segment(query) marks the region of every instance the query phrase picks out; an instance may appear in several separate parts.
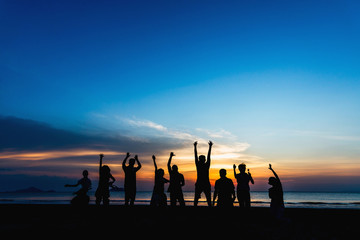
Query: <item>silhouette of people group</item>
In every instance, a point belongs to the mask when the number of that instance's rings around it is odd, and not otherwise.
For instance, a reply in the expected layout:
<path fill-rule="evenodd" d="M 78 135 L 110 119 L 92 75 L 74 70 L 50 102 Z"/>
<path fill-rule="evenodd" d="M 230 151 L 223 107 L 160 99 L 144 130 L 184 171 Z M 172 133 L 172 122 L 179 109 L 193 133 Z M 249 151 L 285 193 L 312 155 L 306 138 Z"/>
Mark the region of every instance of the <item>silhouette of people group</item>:
<path fill-rule="evenodd" d="M 197 206 L 202 193 L 204 192 L 208 206 L 215 206 L 216 202 L 218 207 L 232 207 L 237 196 L 240 208 L 250 208 L 251 204 L 250 197 L 250 188 L 249 183 L 255 184 L 249 169 L 246 170 L 246 166 L 243 162 L 238 167 L 239 173 L 236 172 L 236 164 L 233 165 L 234 178 L 237 180 L 236 196 L 234 182 L 228 177 L 226 169 L 220 169 L 219 173 L 220 177 L 215 183 L 215 188 L 213 196 L 213 201 L 211 201 L 211 186 L 209 177 L 209 173 L 211 162 L 211 153 L 213 142 L 208 142 L 209 147 L 207 156 L 203 155 L 198 156 L 197 147 L 197 141 L 194 142 L 194 153 L 197 176 L 195 187 L 194 206 Z M 180 206 L 185 206 L 185 202 L 182 188 L 185 184 L 185 177 L 180 173 L 177 164 L 170 165 L 175 154 L 171 151 L 167 165 L 169 176 L 169 180 L 164 177 L 165 173 L 163 169 L 157 167 L 155 154 L 152 156 L 155 172 L 155 180 L 150 206 L 167 206 L 167 197 L 165 193 L 165 184 L 169 183 L 168 191 L 170 195 L 170 206 L 176 206 L 178 202 Z M 128 151 L 122 163 L 122 168 L 125 175 L 124 185 L 125 197 L 125 205 L 134 205 L 136 194 L 136 174 L 142 167 L 137 155 L 129 159 L 130 154 Z M 100 153 L 99 170 L 99 180 L 97 189 L 95 193 L 96 201 L 96 205 L 100 205 L 102 201 L 104 205 L 109 205 L 109 200 L 110 194 L 109 187 L 114 187 L 115 178 L 112 176 L 110 168 L 106 165 L 102 165 L 104 155 Z M 268 183 L 271 187 L 269 190 L 270 206 L 271 212 L 275 218 L 282 218 L 284 210 L 283 190 L 281 182 L 278 176 L 269 163 L 269 168 L 275 176 L 270 177 Z M 65 187 L 76 187 L 81 185 L 81 189 L 74 193 L 76 195 L 71 202 L 74 205 L 88 205 L 90 197 L 87 194 L 91 187 L 91 182 L 88 176 L 88 170 L 83 170 L 83 177 L 76 184 L 72 185 L 66 184 Z M 128 165 L 126 163 L 129 158 Z"/>

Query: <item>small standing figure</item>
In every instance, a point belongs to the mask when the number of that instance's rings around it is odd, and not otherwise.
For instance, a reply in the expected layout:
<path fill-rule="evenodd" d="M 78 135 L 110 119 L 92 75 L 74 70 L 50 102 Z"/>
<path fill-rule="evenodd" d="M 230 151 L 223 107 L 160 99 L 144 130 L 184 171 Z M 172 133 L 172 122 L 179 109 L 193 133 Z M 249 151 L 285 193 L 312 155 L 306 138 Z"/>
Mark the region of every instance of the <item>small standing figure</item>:
<path fill-rule="evenodd" d="M 179 174 L 177 165 L 173 165 L 171 168 L 171 161 L 173 156 L 175 156 L 173 152 L 171 152 L 170 155 L 167 166 L 170 177 L 170 184 L 168 190 L 169 193 L 170 191 L 170 198 L 171 206 L 176 206 L 176 202 L 178 201 L 180 205 L 181 206 L 185 206 L 185 203 L 183 195 L 182 188 L 185 184 L 184 175 L 180 173 Z"/>
<path fill-rule="evenodd" d="M 169 182 L 170 181 L 165 178 L 164 177 L 164 171 L 162 168 L 158 169 L 157 166 L 156 161 L 156 157 L 153 155 L 152 157 L 155 169 L 155 183 L 153 191 L 150 205 L 153 206 L 158 206 L 162 207 L 167 205 L 167 197 L 165 193 L 164 192 L 164 184 Z"/>
<path fill-rule="evenodd" d="M 275 177 L 270 177 L 269 180 L 268 184 L 272 186 L 269 190 L 269 196 L 271 200 L 270 207 L 271 212 L 273 215 L 277 220 L 281 220 L 283 219 L 284 211 L 285 205 L 284 207 L 283 192 L 282 185 L 280 180 L 278 176 L 274 170 L 272 168 L 271 164 L 269 164 L 269 168 L 273 173 Z"/>
<path fill-rule="evenodd" d="M 130 154 L 128 152 L 122 164 L 122 168 L 125 174 L 124 188 L 125 192 L 125 205 L 129 205 L 129 201 L 130 201 L 130 205 L 134 205 L 134 203 L 136 195 L 136 172 L 140 170 L 141 168 L 141 164 L 138 159 L 137 155 L 129 160 L 129 164 L 130 165 L 126 166 L 126 160 L 129 158 Z M 137 167 L 134 167 L 135 163 L 136 160 L 137 164 Z"/>
<path fill-rule="evenodd" d="M 203 155 L 198 156 L 197 151 L 197 143 L 195 140 L 194 144 L 194 148 L 195 162 L 197 173 L 197 180 L 195 184 L 195 189 L 194 206 L 198 206 L 198 201 L 201 196 L 201 193 L 204 192 L 207 200 L 208 206 L 211 206 L 211 187 L 209 179 L 209 172 L 211 161 L 211 151 L 213 143 L 209 140 L 209 148 L 207 158 Z"/>
<path fill-rule="evenodd" d="M 220 169 L 219 173 L 220 175 L 220 179 L 218 179 L 215 183 L 215 189 L 213 199 L 213 204 L 215 207 L 215 201 L 218 196 L 217 205 L 219 207 L 233 207 L 233 203 L 235 199 L 235 188 L 233 183 L 232 180 L 226 177 L 227 173 L 228 172 L 224 169 Z"/>
<path fill-rule="evenodd" d="M 110 168 L 106 165 L 102 165 L 102 160 L 104 156 L 103 154 L 100 154 L 99 174 L 99 180 L 98 187 L 95 193 L 96 201 L 96 205 L 100 205 L 101 201 L 103 201 L 103 205 L 109 205 L 109 199 L 110 195 L 109 188 L 115 182 L 115 178 L 112 176 Z"/>
<path fill-rule="evenodd" d="M 86 170 L 84 170 L 82 174 L 84 176 L 77 182 L 78 183 L 73 185 L 69 184 L 66 184 L 65 187 L 76 187 L 80 185 L 81 185 L 81 188 L 77 191 L 73 193 L 76 195 L 71 201 L 71 204 L 74 205 L 79 206 L 88 205 L 90 199 L 87 193 L 91 188 L 91 181 L 88 177 L 88 171 Z"/>
<path fill-rule="evenodd" d="M 237 196 L 240 208 L 245 208 L 243 207 L 249 208 L 251 204 L 250 199 L 250 191 L 249 182 L 253 183 L 254 185 L 254 181 L 248 169 L 248 173 L 246 173 L 246 165 L 242 162 L 238 167 L 238 168 L 240 172 L 238 175 L 236 172 L 236 167 L 235 163 L 233 166 L 234 172 L 234 177 L 236 178 L 237 182 Z"/>

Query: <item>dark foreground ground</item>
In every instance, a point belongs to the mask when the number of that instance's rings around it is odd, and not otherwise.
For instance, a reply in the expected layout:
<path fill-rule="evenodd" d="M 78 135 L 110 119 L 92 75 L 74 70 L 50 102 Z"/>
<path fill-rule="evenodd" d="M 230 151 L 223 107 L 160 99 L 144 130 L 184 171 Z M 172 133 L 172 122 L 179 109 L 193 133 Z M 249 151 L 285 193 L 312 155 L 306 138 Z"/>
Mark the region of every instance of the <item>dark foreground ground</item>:
<path fill-rule="evenodd" d="M 119 206 L 99 207 L 92 205 L 85 208 L 76 208 L 69 205 L 0 205 L 0 236 L 44 237 L 51 239 L 55 239 L 81 237 L 81 239 L 99 237 L 103 239 L 137 239 L 141 238 L 166 239 L 178 239 L 185 238 L 194 239 L 198 238 L 221 239 L 229 238 L 238 239 L 360 239 L 360 210 L 336 209 L 286 209 L 286 219 L 282 221 L 275 221 L 269 214 L 269 208 L 252 208 L 248 211 L 243 211 L 237 207 L 230 210 L 204 207 L 164 208 L 154 208 L 147 206 L 137 206 L 131 207 Z"/>

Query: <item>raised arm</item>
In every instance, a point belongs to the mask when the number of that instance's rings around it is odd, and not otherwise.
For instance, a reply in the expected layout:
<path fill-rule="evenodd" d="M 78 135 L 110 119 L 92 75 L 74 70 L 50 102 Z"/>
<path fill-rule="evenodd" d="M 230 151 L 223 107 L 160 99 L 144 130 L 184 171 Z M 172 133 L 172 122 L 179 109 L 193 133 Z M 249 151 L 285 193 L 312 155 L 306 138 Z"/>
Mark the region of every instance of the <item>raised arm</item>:
<path fill-rule="evenodd" d="M 209 166 L 210 166 L 211 160 L 211 151 L 213 143 L 214 142 L 210 141 L 207 143 L 209 144 L 209 148 L 207 158 L 207 162 L 205 163 Z"/>
<path fill-rule="evenodd" d="M 276 173 L 272 168 L 271 164 L 269 164 L 269 168 L 273 173 L 276 179 L 280 182 L 280 179 Z"/>
<path fill-rule="evenodd" d="M 170 155 L 167 165 L 169 174 L 171 171 L 171 161 L 173 156 L 175 156 L 173 152 L 171 152 Z"/>
<path fill-rule="evenodd" d="M 251 183 L 254 184 L 254 181 L 250 172 L 248 168 L 248 175 L 250 178 Z"/>
<path fill-rule="evenodd" d="M 104 154 L 100 154 L 99 157 L 100 155 L 99 168 L 99 174 L 100 176 L 102 165 L 102 160 L 104 156 Z"/>
<path fill-rule="evenodd" d="M 155 171 L 157 171 L 157 168 L 156 159 L 155 155 L 152 156 L 154 167 L 155 167 Z"/>
<path fill-rule="evenodd" d="M 122 163 L 122 167 L 123 169 L 124 170 L 126 166 L 125 163 L 126 165 L 126 160 L 129 158 L 130 154 L 131 153 L 127 152 L 126 157 L 124 159 Z"/>
<path fill-rule="evenodd" d="M 196 165 L 198 163 L 198 159 L 197 148 L 197 141 L 195 141 L 194 144 L 194 149 L 195 163 Z"/>
<path fill-rule="evenodd" d="M 142 166 L 138 159 L 138 157 L 139 156 L 135 155 L 135 159 L 136 161 L 138 166 L 134 169 L 137 171 L 140 170 Z"/>
<path fill-rule="evenodd" d="M 234 163 L 233 167 L 234 177 L 236 180 L 236 165 Z"/>

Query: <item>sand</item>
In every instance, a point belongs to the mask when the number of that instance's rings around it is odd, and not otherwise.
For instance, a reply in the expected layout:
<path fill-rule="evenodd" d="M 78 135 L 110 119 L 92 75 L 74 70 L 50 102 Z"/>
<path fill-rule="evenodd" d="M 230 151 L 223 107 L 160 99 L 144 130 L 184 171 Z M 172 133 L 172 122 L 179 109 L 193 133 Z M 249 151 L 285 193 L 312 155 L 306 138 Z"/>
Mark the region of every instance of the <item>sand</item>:
<path fill-rule="evenodd" d="M 226 209 L 199 207 L 154 208 L 149 206 L 137 206 L 129 207 L 116 205 L 107 207 L 91 205 L 84 208 L 78 208 L 68 205 L 35 205 L 2 204 L 0 208 L 1 215 L 0 232 L 14 237 L 18 236 L 55 238 L 71 238 L 78 236 L 85 238 L 99 236 L 103 239 L 108 238 L 124 239 L 139 238 L 189 238 L 194 239 L 198 237 L 216 239 L 234 238 L 239 239 L 351 239 L 358 238 L 360 231 L 359 221 L 360 217 L 360 210 L 344 209 L 315 209 L 287 208 L 285 212 L 286 218 L 282 221 L 277 221 L 270 216 L 268 208 L 255 208 L 245 211 L 237 207 Z"/>

